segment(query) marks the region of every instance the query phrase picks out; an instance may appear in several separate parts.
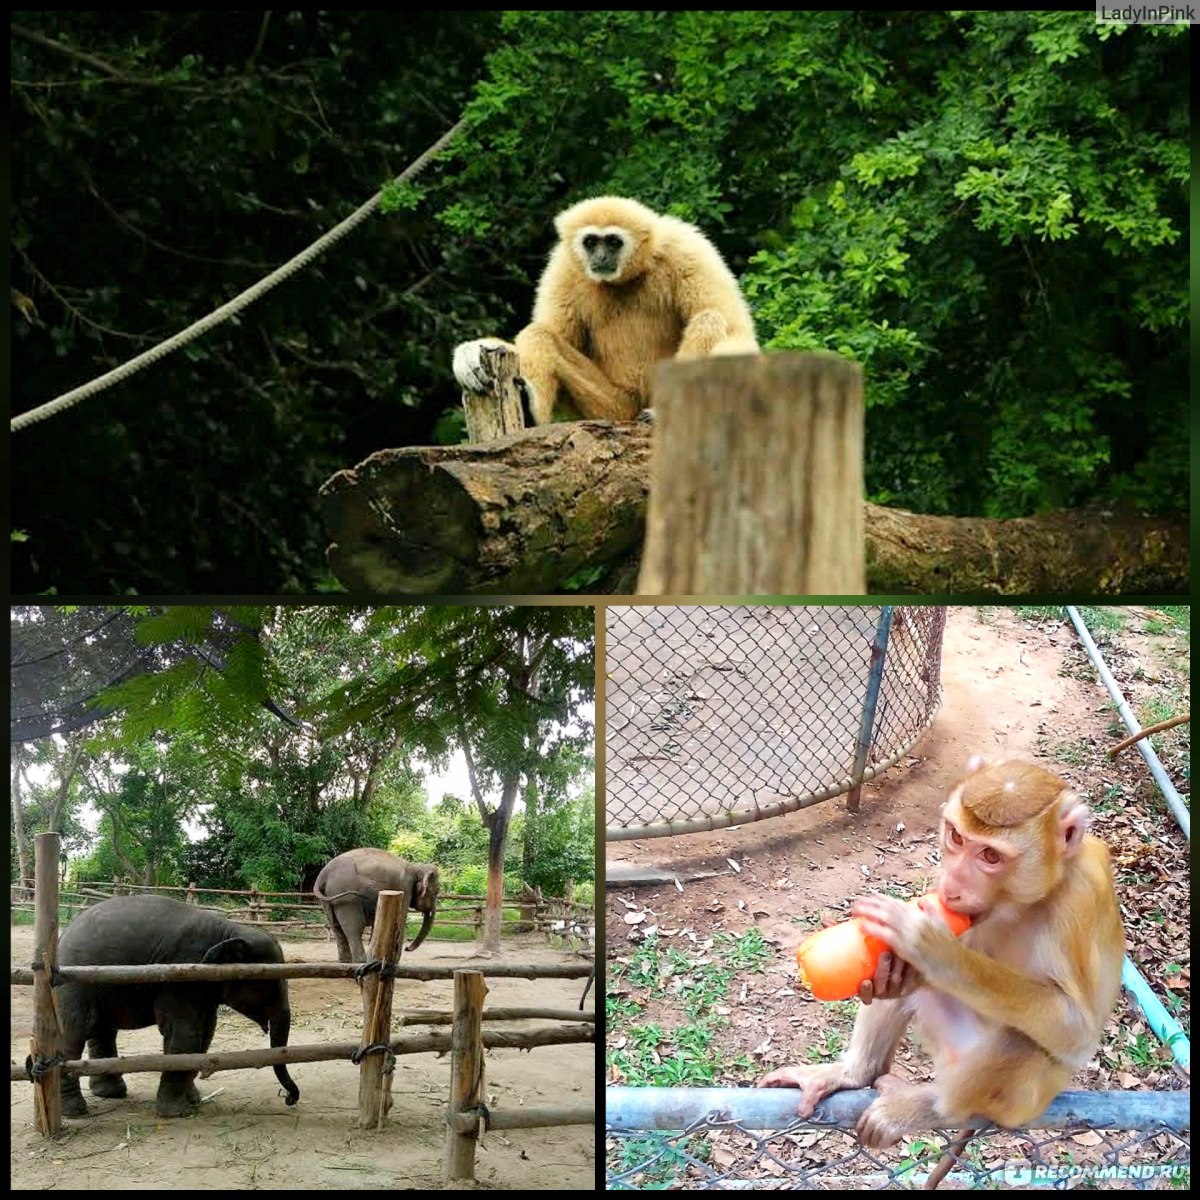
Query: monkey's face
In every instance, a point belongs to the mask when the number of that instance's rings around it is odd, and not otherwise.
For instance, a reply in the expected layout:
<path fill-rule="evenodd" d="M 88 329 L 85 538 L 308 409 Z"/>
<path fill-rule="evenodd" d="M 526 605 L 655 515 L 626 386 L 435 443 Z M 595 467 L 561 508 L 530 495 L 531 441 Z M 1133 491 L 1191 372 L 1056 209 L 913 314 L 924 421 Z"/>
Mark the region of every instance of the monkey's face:
<path fill-rule="evenodd" d="M 977 756 L 968 763 L 967 778 L 953 789 L 942 812 L 942 859 L 938 893 L 948 908 L 979 920 L 1003 905 L 1029 906 L 1049 895 L 1063 879 L 1065 859 L 1077 852 L 1086 828 L 1088 812 L 1062 779 L 1034 764 L 1001 760 L 992 764 Z"/>
<path fill-rule="evenodd" d="M 574 242 L 575 253 L 589 279 L 601 283 L 618 283 L 624 280 L 633 249 L 633 239 L 628 231 L 618 226 L 585 226 L 575 235 Z"/>

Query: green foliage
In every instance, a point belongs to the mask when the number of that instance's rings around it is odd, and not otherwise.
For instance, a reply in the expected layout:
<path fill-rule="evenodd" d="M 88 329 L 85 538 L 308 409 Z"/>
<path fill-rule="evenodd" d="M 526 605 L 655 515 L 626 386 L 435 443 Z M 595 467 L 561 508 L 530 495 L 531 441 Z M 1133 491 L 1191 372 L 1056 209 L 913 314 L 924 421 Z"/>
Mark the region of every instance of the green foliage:
<path fill-rule="evenodd" d="M 194 813 L 205 768 L 191 739 L 183 738 L 167 744 L 151 740 L 128 747 L 119 762 L 101 749 L 88 781 L 86 797 L 102 814 L 90 854 L 72 862 L 72 875 L 77 882 L 118 878 L 143 884 L 175 885 L 181 882 L 180 869 L 188 842 L 182 825 Z"/>
<path fill-rule="evenodd" d="M 290 12 L 217 12 L 175 13 L 27 12 L 22 24 L 69 51 L 15 35 L 11 40 L 11 76 L 22 81 L 12 100 L 13 284 L 35 300 L 40 320 L 13 327 L 13 376 L 23 380 L 18 408 L 32 407 L 97 376 L 199 319 L 309 244 L 405 168 L 453 124 L 496 38 L 499 16 L 480 12 Z M 316 491 L 325 479 L 383 446 L 426 443 L 440 411 L 456 401 L 447 347 L 480 326 L 505 323 L 505 303 L 493 301 L 487 279 L 419 205 L 424 178 L 388 189 L 394 211 L 376 216 L 242 316 L 60 417 L 22 434 L 22 453 L 15 455 L 12 524 L 32 536 L 11 555 L 22 592 L 234 595 L 308 590 L 327 573 Z"/>
<path fill-rule="evenodd" d="M 578 711 L 593 691 L 593 612 L 588 607 L 269 607 L 132 606 L 139 642 L 164 645 L 206 639 L 214 621 L 236 622 L 245 632 L 223 643 L 224 670 L 189 662 L 128 681 L 103 697 L 120 710 L 92 735 L 88 798 L 105 813 L 98 841 L 80 834 L 73 844 L 92 842 L 93 855 L 81 868 L 90 877 L 133 876 L 144 882 L 195 882 L 202 886 L 292 890 L 329 858 L 357 846 L 378 846 L 414 860 L 437 862 L 450 877 L 465 870 L 486 884 L 490 836 L 475 806 L 450 795 L 431 808 L 412 760 L 441 761 L 467 737 L 480 784 L 492 801 L 511 778 L 525 779 L 538 809 L 511 821 L 505 847 L 506 891 L 518 896 L 527 877 L 557 894 L 571 882 L 593 878 L 594 800 L 577 794 L 591 770 L 591 728 Z M 316 721 L 298 732 L 261 707 L 267 694 Z M 36 790 L 26 805 L 32 821 L 45 798 Z M 195 843 L 183 835 L 184 826 L 203 835 Z M 528 855 L 527 828 L 538 852 Z M 75 837 L 69 815 L 63 833 Z"/>
<path fill-rule="evenodd" d="M 587 593 L 591 591 L 594 584 L 598 582 L 607 572 L 607 566 L 598 565 L 589 567 L 582 567 L 564 581 L 563 590 L 567 592 Z"/>
<path fill-rule="evenodd" d="M 441 445 L 456 445 L 466 440 L 466 423 L 464 411 L 460 408 L 446 410 L 438 418 L 434 425 L 431 437 L 434 444 Z"/>
<path fill-rule="evenodd" d="M 1187 473 L 1180 452 L 1185 398 L 1163 375 L 1165 362 L 1182 363 L 1186 288 L 1178 252 L 1187 177 L 1182 96 L 1161 95 L 1165 107 L 1152 114 L 1133 95 L 1162 89 L 1156 64 L 1177 51 L 1171 41 L 1105 51 L 1091 18 L 1072 13 L 978 14 L 932 17 L 908 66 L 915 69 L 874 117 L 885 134 L 868 148 L 849 154 L 836 179 L 826 168 L 791 212 L 790 230 L 755 256 L 746 284 L 763 332 L 777 348 L 836 350 L 865 364 L 868 383 L 868 482 L 874 498 L 923 510 L 1012 516 L 1118 494 L 1145 508 L 1182 509 Z"/>
<path fill-rule="evenodd" d="M 13 35 L 13 282 L 40 316 L 13 324 L 13 368 L 27 406 L 73 387 L 185 326 L 292 254 L 389 181 L 465 113 L 469 128 L 416 182 L 387 186 L 387 210 L 234 322 L 22 438 L 14 463 L 12 524 L 31 540 L 10 543 L 17 591 L 242 594 L 329 586 L 316 490 L 329 475 L 382 447 L 460 439 L 459 393 L 448 368 L 452 345 L 469 336 L 513 333 L 527 317 L 559 208 L 583 196 L 615 191 L 701 224 L 743 280 L 765 342 L 775 349 L 826 349 L 854 357 L 868 373 L 868 489 L 873 498 L 929 512 L 1012 514 L 1093 502 L 1183 512 L 1187 505 L 1189 48 L 1186 28 L 1096 25 L 1092 13 L 1065 11 L 602 11 L 291 13 L 272 20 L 256 57 L 257 13 L 195 13 L 182 32 L 172 13 L 47 12 L 22 18 L 34 31 L 109 63 L 133 87 L 40 42 Z"/>
<path fill-rule="evenodd" d="M 622 192 L 704 224 L 742 276 L 763 337 L 773 349 L 832 350 L 863 363 L 868 377 L 868 484 L 872 498 L 925 511 L 1012 515 L 1118 496 L 1143 508 L 1186 508 L 1186 260 L 1180 253 L 1189 176 L 1186 35 L 1181 31 L 1102 27 L 1086 13 L 543 13 L 506 13 L 507 42 L 488 57 L 488 80 L 473 103 L 479 126 L 455 153 L 464 164 L 447 182 L 455 205 L 484 188 L 513 225 L 512 178 L 534 144 L 547 168 L 520 196 L 549 210 L 567 199 L 603 191 Z M 535 69 L 542 85 L 535 93 L 526 84 Z M 481 232 L 496 221 L 477 210 Z"/>
<path fill-rule="evenodd" d="M 488 875 L 486 865 L 460 867 L 449 872 L 443 872 L 443 886 L 446 891 L 482 896 L 486 895 Z"/>
<path fill-rule="evenodd" d="M 418 862 L 435 861 L 430 840 L 423 834 L 412 830 L 402 830 L 392 836 L 387 846 L 388 851 L 407 860 Z"/>
<path fill-rule="evenodd" d="M 418 182 L 410 180 L 408 181 L 392 181 L 385 185 L 382 191 L 380 206 L 382 212 L 393 212 L 417 209 L 426 197 L 426 189 Z"/>
<path fill-rule="evenodd" d="M 104 705 L 125 711 L 121 735 L 133 744 L 159 730 L 189 735 L 252 727 L 271 719 L 261 705 L 281 680 L 268 666 L 257 631 L 267 609 L 263 606 L 125 606 L 131 615 L 140 616 L 134 635 L 142 645 L 200 645 L 211 636 L 220 647 L 218 660 L 210 662 L 205 654 L 183 659 L 156 672 L 139 674 L 106 690 L 99 699 Z"/>
<path fill-rule="evenodd" d="M 435 812 L 426 815 L 421 823 L 423 831 L 422 844 L 426 847 L 424 861 L 433 861 L 452 869 L 482 866 L 486 874 L 489 838 L 488 830 L 482 825 L 474 808 L 463 808 L 451 817 L 443 812 Z"/>
<path fill-rule="evenodd" d="M 566 894 L 568 883 L 593 880 L 596 851 L 595 840 L 595 797 L 589 793 L 573 801 L 539 814 L 536 853 L 524 871 L 524 878 L 531 886 L 540 887 L 545 895 L 562 896 Z M 526 826 L 530 819 L 527 813 L 525 820 Z"/>

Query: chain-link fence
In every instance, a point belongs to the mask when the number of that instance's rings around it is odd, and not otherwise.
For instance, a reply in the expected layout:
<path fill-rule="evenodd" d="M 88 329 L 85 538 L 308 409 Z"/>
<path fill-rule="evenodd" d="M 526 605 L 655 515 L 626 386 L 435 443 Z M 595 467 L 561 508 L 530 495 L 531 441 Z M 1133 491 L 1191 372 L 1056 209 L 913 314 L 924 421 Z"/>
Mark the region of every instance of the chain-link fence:
<path fill-rule="evenodd" d="M 606 820 L 608 840 L 682 833 L 740 824 L 800 808 L 858 788 L 907 754 L 930 724 L 940 701 L 940 664 L 946 609 L 933 606 L 611 606 L 606 609 Z"/>
<path fill-rule="evenodd" d="M 994 1190 L 1062 1189 L 1066 1187 L 1177 1190 L 1190 1179 L 1189 1092 L 1063 1092 L 1031 1127 L 1018 1131 L 987 1129 L 964 1139 L 930 1131 L 885 1151 L 867 1150 L 850 1131 L 875 1093 L 864 1091 L 838 1093 L 822 1102 L 823 1120 L 795 1118 L 798 1092 L 746 1089 L 606 1088 L 606 1190 L 915 1190 L 934 1186 L 947 1175 L 947 1188 Z"/>

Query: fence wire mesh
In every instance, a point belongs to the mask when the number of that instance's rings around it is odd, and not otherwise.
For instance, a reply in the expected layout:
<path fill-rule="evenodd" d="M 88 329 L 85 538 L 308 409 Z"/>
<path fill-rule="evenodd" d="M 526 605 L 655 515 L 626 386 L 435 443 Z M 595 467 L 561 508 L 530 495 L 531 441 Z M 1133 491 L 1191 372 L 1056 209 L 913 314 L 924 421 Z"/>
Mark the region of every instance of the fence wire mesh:
<path fill-rule="evenodd" d="M 1188 1101 L 1184 1093 L 1064 1093 L 1075 1119 L 1060 1127 L 1016 1131 L 987 1130 L 961 1144 L 945 1133 L 930 1133 L 893 1150 L 875 1152 L 865 1149 L 853 1134 L 835 1125 L 803 1120 L 780 1121 L 777 1128 L 757 1129 L 748 1118 L 736 1119 L 726 1107 L 690 1119 L 685 1128 L 673 1131 L 606 1127 L 606 1190 L 923 1190 L 942 1161 L 944 1189 L 1013 1190 L 1074 1187 L 1132 1190 L 1177 1190 L 1189 1182 Z M 647 1117 L 647 1125 L 670 1125 L 694 1105 L 676 1100 L 677 1089 L 646 1089 L 651 1107 L 655 1091 L 664 1093 L 663 1109 Z"/>
<path fill-rule="evenodd" d="M 606 608 L 606 826 L 609 840 L 690 832 L 753 821 L 850 791 L 898 761 L 929 727 L 940 701 L 940 667 L 946 608 L 938 606 L 737 606 L 614 606 Z M 883 644 L 882 673 L 872 688 L 873 647 Z"/>

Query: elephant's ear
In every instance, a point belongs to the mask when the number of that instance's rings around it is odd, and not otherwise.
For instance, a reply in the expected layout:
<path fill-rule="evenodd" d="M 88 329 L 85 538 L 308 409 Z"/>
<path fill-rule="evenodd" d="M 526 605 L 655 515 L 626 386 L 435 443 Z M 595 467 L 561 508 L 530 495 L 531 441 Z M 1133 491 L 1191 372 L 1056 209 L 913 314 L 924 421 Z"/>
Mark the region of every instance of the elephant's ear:
<path fill-rule="evenodd" d="M 254 961 L 251 948 L 246 939 L 241 937 L 232 937 L 210 947 L 203 957 L 202 962 L 207 963 L 223 963 L 246 962 Z"/>

